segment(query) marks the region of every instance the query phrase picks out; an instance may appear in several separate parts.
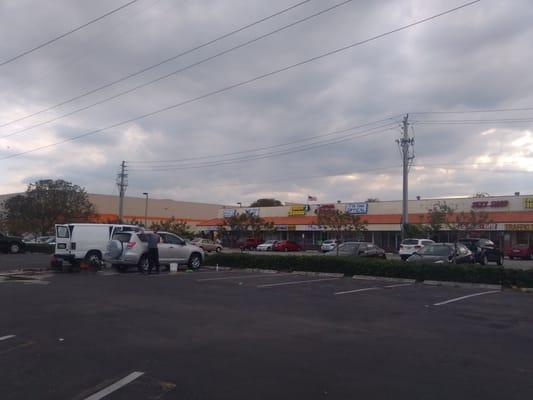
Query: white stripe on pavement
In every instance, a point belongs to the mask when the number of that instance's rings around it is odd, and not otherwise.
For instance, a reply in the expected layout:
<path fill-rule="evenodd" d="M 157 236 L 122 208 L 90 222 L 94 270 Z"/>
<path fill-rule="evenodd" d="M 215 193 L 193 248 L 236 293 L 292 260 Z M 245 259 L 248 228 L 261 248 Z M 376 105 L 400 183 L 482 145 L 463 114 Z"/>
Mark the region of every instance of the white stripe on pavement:
<path fill-rule="evenodd" d="M 340 295 L 353 293 L 360 292 L 368 291 L 382 289 L 379 287 L 371 287 L 369 288 L 365 288 L 352 290 L 348 291 L 337 292 L 333 293 L 336 295 Z"/>
<path fill-rule="evenodd" d="M 384 288 L 394 288 L 399 287 L 410 286 L 414 284 L 412 283 L 403 283 L 401 284 L 397 284 L 385 286 Z"/>
<path fill-rule="evenodd" d="M 296 281 L 277 283 L 269 284 L 257 285 L 257 288 L 263 288 L 280 286 L 287 285 L 292 285 L 306 283 L 310 283 L 324 281 L 328 281 L 337 280 L 341 278 L 328 278 L 326 279 L 318 279 L 310 280 Z"/>
<path fill-rule="evenodd" d="M 226 280 L 237 279 L 252 278 L 271 277 L 276 276 L 280 276 L 293 275 L 291 274 L 274 274 L 271 273 L 267 274 L 247 275 L 227 276 L 223 277 L 209 278 L 199 279 L 196 281 L 201 282 L 211 281 Z"/>
<path fill-rule="evenodd" d="M 476 293 L 469 295 L 463 296 L 445 301 L 433 304 L 435 306 L 439 306 L 462 300 L 473 297 L 490 294 L 497 293 L 501 292 L 499 291 L 501 290 L 496 290 L 492 291 L 488 291 L 484 292 Z"/>
<path fill-rule="evenodd" d="M 0 341 L 6 340 L 16 337 L 16 335 L 8 335 L 0 337 Z"/>
<path fill-rule="evenodd" d="M 112 393 L 124 386 L 130 383 L 144 374 L 144 372 L 138 372 L 136 371 L 123 378 L 111 385 L 88 397 L 83 400 L 99 400 Z"/>

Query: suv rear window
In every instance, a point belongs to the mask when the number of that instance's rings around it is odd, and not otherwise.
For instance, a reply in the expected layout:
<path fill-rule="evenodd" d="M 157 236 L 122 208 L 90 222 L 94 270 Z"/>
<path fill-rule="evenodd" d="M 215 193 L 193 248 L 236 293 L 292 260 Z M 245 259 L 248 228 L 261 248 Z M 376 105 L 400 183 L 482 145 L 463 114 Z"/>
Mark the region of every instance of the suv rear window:
<path fill-rule="evenodd" d="M 406 239 L 402 241 L 402 244 L 407 245 L 418 245 L 419 241 L 416 239 Z"/>
<path fill-rule="evenodd" d="M 130 241 L 131 235 L 130 233 L 126 233 L 122 232 L 120 233 L 115 233 L 113 236 L 113 240 L 118 240 L 123 243 L 126 243 Z"/>

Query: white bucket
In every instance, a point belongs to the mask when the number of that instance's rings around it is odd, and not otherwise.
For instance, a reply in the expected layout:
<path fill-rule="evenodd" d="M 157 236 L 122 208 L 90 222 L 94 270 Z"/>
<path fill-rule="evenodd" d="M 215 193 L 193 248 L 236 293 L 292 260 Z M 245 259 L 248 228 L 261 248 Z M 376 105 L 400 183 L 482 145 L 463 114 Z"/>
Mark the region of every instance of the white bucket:
<path fill-rule="evenodd" d="M 177 272 L 178 266 L 178 264 L 176 263 L 170 263 L 170 272 Z"/>

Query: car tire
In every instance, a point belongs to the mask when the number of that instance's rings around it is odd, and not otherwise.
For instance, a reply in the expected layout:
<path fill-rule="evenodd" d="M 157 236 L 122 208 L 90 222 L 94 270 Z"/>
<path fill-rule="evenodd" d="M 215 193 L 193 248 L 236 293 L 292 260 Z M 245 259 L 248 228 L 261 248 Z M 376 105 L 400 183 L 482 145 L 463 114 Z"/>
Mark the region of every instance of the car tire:
<path fill-rule="evenodd" d="M 288 247 L 284 248 L 283 252 L 284 250 L 284 252 L 288 252 L 288 248 L 286 248 Z"/>
<path fill-rule="evenodd" d="M 18 243 L 14 242 L 16 243 L 11 243 L 9 246 L 9 253 L 13 254 L 17 254 L 21 252 L 22 250 L 22 246 Z"/>
<path fill-rule="evenodd" d="M 190 257 L 188 263 L 189 268 L 194 270 L 198 270 L 201 266 L 202 262 L 201 256 L 197 253 L 193 253 Z"/>
<path fill-rule="evenodd" d="M 483 266 L 488 264 L 488 260 L 486 254 L 482 254 L 481 257 L 480 262 L 481 266 L 482 264 Z"/>
<path fill-rule="evenodd" d="M 510 260 L 514 260 L 514 257 L 513 256 L 509 256 L 509 258 Z"/>
<path fill-rule="evenodd" d="M 143 272 L 143 273 L 147 272 L 149 265 L 148 261 L 148 257 L 145 253 L 144 255 L 142 255 L 138 262 L 137 266 L 139 270 Z"/>
<path fill-rule="evenodd" d="M 222 248 L 221 247 L 217 247 L 216 249 L 216 253 L 220 253 L 222 250 Z"/>

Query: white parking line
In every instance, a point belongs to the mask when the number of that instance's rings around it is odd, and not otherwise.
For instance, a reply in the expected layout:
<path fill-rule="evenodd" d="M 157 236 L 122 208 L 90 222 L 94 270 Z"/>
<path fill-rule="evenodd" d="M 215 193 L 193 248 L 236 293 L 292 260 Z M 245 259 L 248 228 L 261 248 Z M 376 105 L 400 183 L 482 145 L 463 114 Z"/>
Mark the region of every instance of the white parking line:
<path fill-rule="evenodd" d="M 379 287 L 368 287 L 370 288 L 365 288 L 352 290 L 339 292 L 338 292 L 333 293 L 336 295 L 340 295 L 354 293 L 368 291 L 382 289 Z"/>
<path fill-rule="evenodd" d="M 493 291 L 487 291 L 473 294 L 469 295 L 463 296 L 445 301 L 433 304 L 435 306 L 439 306 L 462 300 L 473 297 L 490 294 L 497 293 L 501 292 L 499 290 L 495 290 Z"/>
<path fill-rule="evenodd" d="M 0 341 L 6 340 L 16 337 L 16 335 L 8 335 L 0 337 Z"/>
<path fill-rule="evenodd" d="M 328 278 L 326 279 L 318 279 L 310 280 L 296 281 L 277 283 L 269 284 L 257 285 L 257 288 L 264 288 L 280 286 L 287 285 L 292 285 L 305 283 L 309 283 L 325 281 L 329 281 L 341 279 L 339 278 Z"/>
<path fill-rule="evenodd" d="M 124 386 L 130 383 L 144 374 L 144 372 L 137 372 L 137 371 L 130 374 L 111 385 L 103 389 L 98 392 L 93 394 L 85 399 L 83 400 L 99 400 L 112 393 Z"/>
<path fill-rule="evenodd" d="M 270 274 L 248 275 L 227 276 L 223 277 L 211 278 L 198 279 L 197 282 L 215 281 L 222 280 L 240 279 L 249 278 L 256 278 L 267 277 L 280 276 L 293 275 L 291 274 L 283 273 L 285 274 Z"/>
<path fill-rule="evenodd" d="M 410 286 L 414 284 L 412 283 L 403 283 L 401 284 L 397 284 L 385 286 L 384 288 L 395 288 L 399 287 Z"/>

